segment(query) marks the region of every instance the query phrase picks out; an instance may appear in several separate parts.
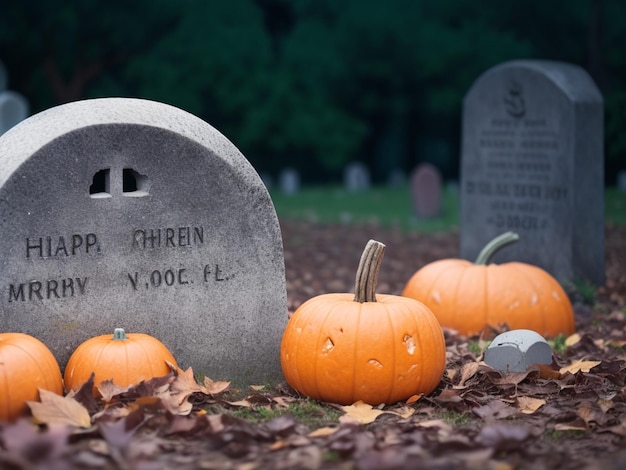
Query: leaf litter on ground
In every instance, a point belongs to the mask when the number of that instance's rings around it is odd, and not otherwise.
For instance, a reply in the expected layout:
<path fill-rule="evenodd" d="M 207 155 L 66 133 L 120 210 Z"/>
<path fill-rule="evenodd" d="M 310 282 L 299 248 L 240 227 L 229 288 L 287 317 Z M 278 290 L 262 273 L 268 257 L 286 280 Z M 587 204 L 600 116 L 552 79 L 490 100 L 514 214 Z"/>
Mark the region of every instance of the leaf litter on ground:
<path fill-rule="evenodd" d="M 45 462 L 45 468 L 213 468 L 218 469 L 311 468 L 399 469 L 420 466 L 431 468 L 626 468 L 626 316 L 623 301 L 626 295 L 626 275 L 618 260 L 626 259 L 626 228 L 614 228 L 607 240 L 607 284 L 598 290 L 598 303 L 593 309 L 577 308 L 577 332 L 563 341 L 564 347 L 554 354 L 552 364 L 505 376 L 481 361 L 490 337 L 466 338 L 446 329 L 447 369 L 437 390 L 427 396 L 414 396 L 405 402 L 385 406 L 356 403 L 347 407 L 316 402 L 301 396 L 284 384 L 236 390 L 227 382 L 197 379 L 191 369 L 182 370 L 172 365 L 170 374 L 130 387 L 120 387 L 108 381 L 99 385 L 97 397 L 93 393 L 93 377 L 82 388 L 63 397 L 45 392 L 39 402 L 30 404 L 31 413 L 13 423 L 0 423 L 0 467 L 35 468 Z M 405 260 L 414 258 L 418 264 L 456 255 L 457 234 L 402 234 L 372 226 L 370 230 L 303 225 L 284 227 L 286 260 L 290 311 L 312 295 L 333 291 L 350 291 L 353 271 L 341 268 L 359 258 L 363 237 L 394 241 L 389 246 L 400 244 L 404 251 L 387 250 L 393 269 L 381 272 L 381 290 L 397 294 L 414 269 Z M 330 239 L 342 245 L 330 256 L 321 256 L 317 246 L 327 246 Z M 287 241 L 299 239 L 297 246 Z"/>

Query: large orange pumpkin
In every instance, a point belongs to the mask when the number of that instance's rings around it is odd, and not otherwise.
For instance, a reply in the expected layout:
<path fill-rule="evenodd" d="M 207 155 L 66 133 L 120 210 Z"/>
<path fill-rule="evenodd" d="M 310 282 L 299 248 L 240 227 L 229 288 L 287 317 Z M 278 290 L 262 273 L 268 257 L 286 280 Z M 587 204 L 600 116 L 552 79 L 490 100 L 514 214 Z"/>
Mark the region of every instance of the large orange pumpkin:
<path fill-rule="evenodd" d="M 402 295 L 416 299 L 427 305 L 434 313 L 443 327 L 447 327 L 469 336 L 477 334 L 490 325 L 495 326 L 506 325 L 511 329 L 529 329 L 547 337 L 553 337 L 562 333 L 568 335 L 575 331 L 573 310 L 569 298 L 555 278 L 541 268 L 526 263 L 512 262 L 497 265 L 488 263 L 495 252 L 518 239 L 518 234 L 507 232 L 492 240 L 480 253 L 475 263 L 459 259 L 446 259 L 433 262 L 418 270 L 406 284 Z"/>
<path fill-rule="evenodd" d="M 418 394 L 427 394 L 433 391 L 440 382 L 445 366 L 445 343 L 441 327 L 429 309 L 415 300 L 392 295 L 376 295 L 375 290 L 381 262 L 385 247 L 382 243 L 370 240 L 365 249 L 357 272 L 354 295 L 346 293 L 320 295 L 307 301 L 295 311 L 284 332 L 281 345 L 281 364 L 287 383 L 298 392 L 318 400 L 343 404 L 351 404 L 360 400 L 370 404 L 393 403 Z"/>
<path fill-rule="evenodd" d="M 64 377 L 66 390 L 78 390 L 90 377 L 94 372 L 94 394 L 99 386 L 103 381 L 112 379 L 115 384 L 124 387 L 137 384 L 142 381 L 161 376 L 167 375 L 171 370 L 167 363 L 176 364 L 174 357 L 164 344 L 152 336 L 140 333 L 126 334 L 123 328 L 116 328 L 113 335 L 103 335 L 91 338 L 79 345 L 70 357 L 66 367 Z"/>
<path fill-rule="evenodd" d="M 35 401 L 39 399 L 39 388 L 59 394 L 63 394 L 63 383 L 60 368 L 51 351 L 39 340 L 29 335 L 21 333 L 0 333 L 0 421 L 9 421 L 15 419 L 27 409 L 26 401 Z"/>

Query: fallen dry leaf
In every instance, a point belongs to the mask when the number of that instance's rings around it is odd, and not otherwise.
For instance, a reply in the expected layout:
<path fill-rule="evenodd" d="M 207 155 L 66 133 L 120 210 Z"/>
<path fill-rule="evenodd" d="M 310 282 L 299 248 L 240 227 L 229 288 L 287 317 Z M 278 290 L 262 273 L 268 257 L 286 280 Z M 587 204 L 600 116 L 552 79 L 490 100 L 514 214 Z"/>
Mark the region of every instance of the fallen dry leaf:
<path fill-rule="evenodd" d="M 546 403 L 546 400 L 536 398 L 520 396 L 521 397 L 517 397 L 518 406 L 520 411 L 525 414 L 533 414 Z"/>
<path fill-rule="evenodd" d="M 581 336 L 579 333 L 575 333 L 567 337 L 565 341 L 565 346 L 570 347 L 580 342 L 581 338 Z"/>
<path fill-rule="evenodd" d="M 594 367 L 598 366 L 602 361 L 593 361 L 577 360 L 570 365 L 565 367 L 562 367 L 559 372 L 562 374 L 568 373 L 575 374 L 580 371 L 587 373 Z"/>
<path fill-rule="evenodd" d="M 43 389 L 39 389 L 40 397 L 40 402 L 30 401 L 27 402 L 36 421 L 42 424 L 63 424 L 85 428 L 91 427 L 91 419 L 88 410 L 74 398 L 70 396 L 64 397 Z"/>
<path fill-rule="evenodd" d="M 316 429 L 308 434 L 309 437 L 325 437 L 334 434 L 340 428 L 336 427 L 324 427 Z"/>
<path fill-rule="evenodd" d="M 214 381 L 208 377 L 204 377 L 203 383 L 204 389 L 206 394 L 214 396 L 222 393 L 226 391 L 230 387 L 231 381 Z"/>
<path fill-rule="evenodd" d="M 355 421 L 361 424 L 367 424 L 373 422 L 381 414 L 386 412 L 379 409 L 375 409 L 372 405 L 367 404 L 362 401 L 357 401 L 352 405 L 340 407 L 346 414 L 338 419 L 341 422 L 353 422 Z"/>

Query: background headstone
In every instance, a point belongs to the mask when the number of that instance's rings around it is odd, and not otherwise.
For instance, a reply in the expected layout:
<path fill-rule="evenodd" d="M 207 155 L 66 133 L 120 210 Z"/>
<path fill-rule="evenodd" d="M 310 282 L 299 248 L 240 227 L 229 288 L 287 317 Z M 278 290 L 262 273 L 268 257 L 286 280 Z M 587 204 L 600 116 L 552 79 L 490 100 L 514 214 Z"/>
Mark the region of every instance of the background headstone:
<path fill-rule="evenodd" d="M 74 347 L 91 336 L 112 333 L 115 327 L 153 335 L 168 346 L 183 368 L 189 367 L 212 378 L 250 384 L 281 380 L 279 346 L 287 315 L 284 262 L 281 233 L 272 201 L 258 174 L 234 145 L 207 123 L 186 112 L 164 104 L 136 99 L 111 98 L 76 102 L 50 109 L 31 117 L 0 138 L 0 228 L 1 330 L 30 333 L 48 345 L 64 367 Z"/>
<path fill-rule="evenodd" d="M 368 168 L 363 164 L 359 162 L 355 162 L 348 164 L 344 170 L 344 187 L 349 191 L 362 191 L 370 189 L 370 174 Z"/>
<path fill-rule="evenodd" d="M 414 214 L 417 218 L 433 218 L 441 215 L 442 201 L 442 179 L 441 174 L 435 166 L 429 163 L 424 163 L 417 166 L 412 173 L 410 183 L 412 202 Z"/>
<path fill-rule="evenodd" d="M 0 91 L 0 135 L 4 133 L 17 124 L 28 117 L 29 113 L 29 104 L 25 97 L 18 93 L 13 91 Z"/>
<path fill-rule="evenodd" d="M 616 185 L 617 188 L 622 191 L 626 191 L 626 170 L 623 170 L 618 172 L 617 176 Z"/>
<path fill-rule="evenodd" d="M 504 249 L 494 257 L 494 262 L 521 261 L 540 266 L 560 280 L 584 279 L 600 284 L 604 282 L 604 229 L 603 98 L 586 71 L 574 65 L 548 61 L 512 61 L 497 66 L 482 74 L 474 83 L 464 99 L 461 174 L 461 215 L 460 219 L 461 257 L 473 260 L 484 245 L 495 236 L 509 230 L 519 233 L 520 241 Z"/>
<path fill-rule="evenodd" d="M 300 178 L 299 174 L 297 170 L 293 168 L 286 168 L 281 171 L 279 178 L 279 185 L 281 192 L 287 195 L 293 195 L 298 193 L 300 189 Z"/>
<path fill-rule="evenodd" d="M 3 63 L 4 62 L 0 61 L 0 92 L 5 91 L 8 85 L 8 76 L 6 68 Z"/>

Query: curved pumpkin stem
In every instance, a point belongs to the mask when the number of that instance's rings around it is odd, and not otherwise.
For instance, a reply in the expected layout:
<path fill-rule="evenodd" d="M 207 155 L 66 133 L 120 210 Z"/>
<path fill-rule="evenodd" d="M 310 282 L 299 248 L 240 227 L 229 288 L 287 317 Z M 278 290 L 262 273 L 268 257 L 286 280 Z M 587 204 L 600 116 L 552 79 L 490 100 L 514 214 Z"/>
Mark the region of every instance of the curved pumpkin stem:
<path fill-rule="evenodd" d="M 482 265 L 489 264 L 492 258 L 500 249 L 513 243 L 519 239 L 519 235 L 511 231 L 508 231 L 496 237 L 487 244 L 481 251 L 473 264 Z"/>
<path fill-rule="evenodd" d="M 384 253 L 385 247 L 383 243 L 373 240 L 369 240 L 361 256 L 360 262 L 357 270 L 355 282 L 355 294 L 354 301 L 359 303 L 370 302 L 376 302 L 375 292 L 377 287 L 378 277 Z"/>
<path fill-rule="evenodd" d="M 116 328 L 114 329 L 113 340 L 126 340 L 128 339 L 126 335 L 125 330 L 122 328 Z"/>

